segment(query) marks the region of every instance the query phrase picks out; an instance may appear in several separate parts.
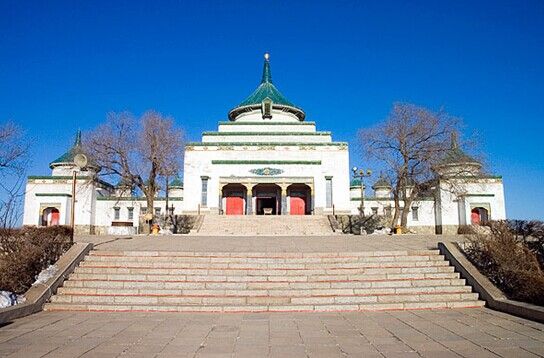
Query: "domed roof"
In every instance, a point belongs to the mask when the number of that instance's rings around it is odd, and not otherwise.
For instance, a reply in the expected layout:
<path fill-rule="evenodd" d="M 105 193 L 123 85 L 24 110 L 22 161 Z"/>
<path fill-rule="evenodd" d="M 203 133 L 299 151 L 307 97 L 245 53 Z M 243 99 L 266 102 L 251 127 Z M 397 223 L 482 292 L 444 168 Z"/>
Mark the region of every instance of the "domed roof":
<path fill-rule="evenodd" d="M 87 167 L 97 171 L 101 168 L 87 155 L 82 147 L 81 136 L 81 132 L 82 131 L 78 130 L 73 146 L 65 153 L 53 161 L 49 165 L 51 169 L 60 166 L 76 166 L 74 159 L 77 154 L 83 154 L 87 156 L 88 160 Z"/>
<path fill-rule="evenodd" d="M 385 177 L 381 176 L 380 177 L 373 185 L 372 188 L 375 190 L 379 188 L 391 188 L 391 186 L 390 184 Z"/>
<path fill-rule="evenodd" d="M 457 135 L 454 133 L 452 133 L 451 140 L 451 147 L 446 153 L 442 160 L 440 161 L 439 166 L 442 166 L 456 164 L 469 164 L 482 165 L 479 161 L 468 155 L 459 147 L 458 142 Z"/>
<path fill-rule="evenodd" d="M 269 54 L 265 54 L 265 58 L 261 82 L 260 84 L 254 92 L 237 106 L 229 112 L 229 119 L 233 120 L 241 113 L 261 108 L 262 102 L 268 98 L 272 102 L 272 108 L 280 109 L 294 114 L 302 121 L 305 119 L 305 114 L 303 110 L 292 103 L 273 85 L 270 66 Z"/>

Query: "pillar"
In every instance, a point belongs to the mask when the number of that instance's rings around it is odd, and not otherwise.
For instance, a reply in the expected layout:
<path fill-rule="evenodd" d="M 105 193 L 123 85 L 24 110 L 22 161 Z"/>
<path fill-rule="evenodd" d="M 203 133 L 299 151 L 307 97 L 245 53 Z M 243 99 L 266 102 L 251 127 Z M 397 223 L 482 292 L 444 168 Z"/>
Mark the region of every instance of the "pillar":
<path fill-rule="evenodd" d="M 220 182 L 219 184 L 219 191 L 218 196 L 219 200 L 218 203 L 218 207 L 219 215 L 222 215 L 223 213 L 223 192 L 222 194 L 223 188 L 223 186 Z"/>
<path fill-rule="evenodd" d="M 287 185 L 280 185 L 280 189 L 281 207 L 281 215 L 288 215 L 287 208 Z"/>
<path fill-rule="evenodd" d="M 252 186 L 253 185 L 247 184 L 246 187 L 246 215 L 252 215 L 253 213 L 253 208 L 252 210 L 253 205 Z"/>
<path fill-rule="evenodd" d="M 310 206 L 310 214 L 312 215 L 314 214 L 315 204 L 315 194 L 313 184 L 310 184 L 309 187 Z"/>

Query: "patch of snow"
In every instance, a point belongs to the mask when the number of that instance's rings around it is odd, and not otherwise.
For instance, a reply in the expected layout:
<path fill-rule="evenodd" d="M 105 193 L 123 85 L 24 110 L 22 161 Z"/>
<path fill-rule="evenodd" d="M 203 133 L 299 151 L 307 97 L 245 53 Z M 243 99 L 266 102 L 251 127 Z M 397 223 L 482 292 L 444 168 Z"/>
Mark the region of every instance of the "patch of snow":
<path fill-rule="evenodd" d="M 8 291 L 0 291 L 0 308 L 4 308 L 12 306 L 21 303 L 25 301 L 25 299 L 22 295 L 18 295 L 12 292 Z"/>
<path fill-rule="evenodd" d="M 50 266 L 40 272 L 36 280 L 32 285 L 43 284 L 46 282 L 55 275 L 58 270 L 58 268 L 54 265 L 50 265 Z"/>

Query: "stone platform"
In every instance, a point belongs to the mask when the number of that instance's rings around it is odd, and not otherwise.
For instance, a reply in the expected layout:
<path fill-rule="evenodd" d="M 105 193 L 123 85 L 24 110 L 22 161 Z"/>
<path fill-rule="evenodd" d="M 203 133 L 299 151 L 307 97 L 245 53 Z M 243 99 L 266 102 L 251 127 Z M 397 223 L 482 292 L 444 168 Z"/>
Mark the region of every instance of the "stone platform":
<path fill-rule="evenodd" d="M 544 325 L 485 309 L 453 309 L 380 312 L 223 314 L 217 313 L 116 313 L 44 312 L 23 318 L 0 328 L 0 356 L 29 358 L 38 357 L 66 358 L 70 357 L 131 357 L 241 357 L 300 358 L 327 357 L 438 357 L 544 357 Z"/>

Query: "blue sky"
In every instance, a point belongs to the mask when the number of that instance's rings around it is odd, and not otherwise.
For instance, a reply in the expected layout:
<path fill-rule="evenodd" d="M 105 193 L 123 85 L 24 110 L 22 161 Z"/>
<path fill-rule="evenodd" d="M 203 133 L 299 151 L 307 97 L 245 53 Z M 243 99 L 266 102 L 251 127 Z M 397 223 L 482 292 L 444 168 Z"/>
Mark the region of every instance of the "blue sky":
<path fill-rule="evenodd" d="M 49 174 L 48 163 L 66 150 L 78 128 L 90 130 L 103 121 L 107 112 L 125 110 L 137 113 L 152 109 L 171 115 L 186 132 L 189 140 L 198 140 L 202 131 L 215 129 L 219 120 L 225 120 L 230 109 L 249 95 L 259 82 L 263 52 L 270 51 L 274 83 L 291 101 L 305 109 L 307 120 L 317 121 L 319 130 L 332 130 L 335 140 L 351 142 L 352 164 L 365 165 L 364 159 L 355 151 L 357 130 L 382 121 L 395 101 L 407 101 L 435 109 L 444 106 L 449 113 L 463 118 L 467 136 L 476 131 L 492 172 L 503 175 L 508 216 L 512 218 L 544 218 L 544 151 L 542 141 L 544 134 L 544 1 L 458 1 L 452 2 L 406 1 L 353 2 L 347 1 L 197 1 L 193 2 L 165 1 L 20 2 L 0 0 L 0 120 L 12 120 L 20 124 L 33 140 L 33 160 L 28 174 Z"/>

